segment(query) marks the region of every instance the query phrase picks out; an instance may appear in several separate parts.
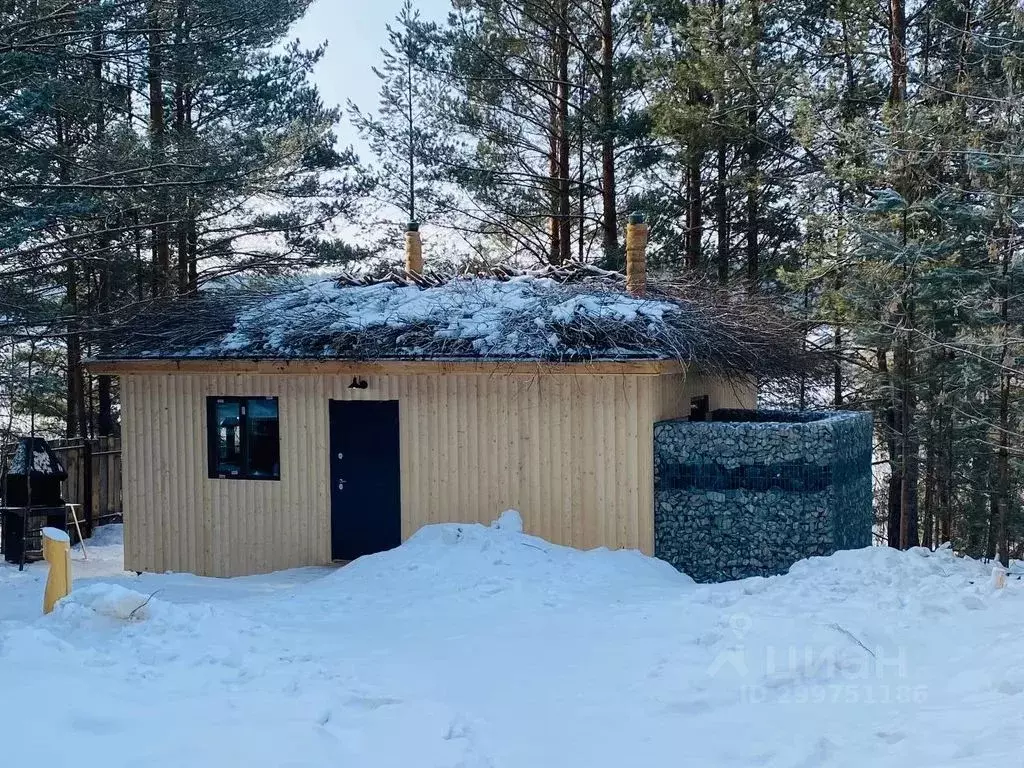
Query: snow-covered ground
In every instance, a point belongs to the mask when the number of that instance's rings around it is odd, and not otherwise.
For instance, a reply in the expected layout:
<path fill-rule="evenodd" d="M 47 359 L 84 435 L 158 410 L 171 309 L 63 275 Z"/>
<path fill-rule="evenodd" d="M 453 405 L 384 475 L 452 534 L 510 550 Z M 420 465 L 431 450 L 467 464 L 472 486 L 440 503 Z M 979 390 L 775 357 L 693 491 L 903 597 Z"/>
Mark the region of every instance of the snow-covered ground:
<path fill-rule="evenodd" d="M 312 569 L 226 581 L 175 575 L 123 575 L 118 527 L 104 528 L 90 546 L 88 562 L 74 552 L 75 591 L 50 617 L 39 617 L 46 566 L 0 567 L 0 766 L 34 764 L 83 768 L 210 766 L 574 767 L 673 766 L 701 768 L 795 768 L 1022 765 L 1024 737 L 1024 582 L 1013 577 L 1002 591 L 993 587 L 991 568 L 950 554 L 871 549 L 801 562 L 786 576 L 711 586 L 698 586 L 663 563 L 630 552 L 575 552 L 523 535 L 508 516 L 501 527 L 441 526 L 425 529 L 397 551 L 362 559 L 342 570 Z"/>

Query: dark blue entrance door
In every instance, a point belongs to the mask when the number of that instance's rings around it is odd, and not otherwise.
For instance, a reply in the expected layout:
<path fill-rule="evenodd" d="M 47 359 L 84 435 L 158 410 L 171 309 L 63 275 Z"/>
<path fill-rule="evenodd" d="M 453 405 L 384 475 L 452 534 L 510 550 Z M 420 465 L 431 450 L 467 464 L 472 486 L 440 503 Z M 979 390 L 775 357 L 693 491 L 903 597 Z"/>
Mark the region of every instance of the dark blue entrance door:
<path fill-rule="evenodd" d="M 337 560 L 348 560 L 397 547 L 401 542 L 401 511 L 399 445 L 399 405 L 397 401 L 330 401 L 330 425 L 332 524 L 332 557 Z"/>

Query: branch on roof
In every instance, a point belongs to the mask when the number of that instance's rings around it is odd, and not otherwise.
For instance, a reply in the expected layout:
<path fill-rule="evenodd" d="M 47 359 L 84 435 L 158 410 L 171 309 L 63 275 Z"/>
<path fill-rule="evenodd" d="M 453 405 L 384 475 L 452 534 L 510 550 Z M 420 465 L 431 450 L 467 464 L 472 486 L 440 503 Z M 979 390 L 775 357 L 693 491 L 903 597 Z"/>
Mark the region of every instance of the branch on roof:
<path fill-rule="evenodd" d="M 372 361 L 419 360 L 493 360 L 570 363 L 659 360 L 694 364 L 705 374 L 732 380 L 751 379 L 811 382 L 826 371 L 827 355 L 804 351 L 805 324 L 786 316 L 764 298 L 731 294 L 705 282 L 652 280 L 643 299 L 624 293 L 624 275 L 581 263 L 524 270 L 500 267 L 486 272 L 412 275 L 386 266 L 370 274 L 246 283 L 153 305 L 98 332 L 107 359 L 239 360 L 247 359 Z"/>

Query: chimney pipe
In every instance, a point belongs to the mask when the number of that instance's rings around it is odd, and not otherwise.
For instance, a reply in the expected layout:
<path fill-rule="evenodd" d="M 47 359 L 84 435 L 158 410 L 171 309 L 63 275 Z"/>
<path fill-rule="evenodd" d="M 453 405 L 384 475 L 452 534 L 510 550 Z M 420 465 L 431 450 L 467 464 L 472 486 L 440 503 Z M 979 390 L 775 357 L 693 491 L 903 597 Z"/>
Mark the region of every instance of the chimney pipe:
<path fill-rule="evenodd" d="M 647 272 L 646 259 L 646 250 L 648 238 L 648 228 L 641 213 L 632 213 L 629 218 L 626 239 L 626 287 L 628 292 L 635 296 L 644 296 L 646 289 L 646 276 Z"/>
<path fill-rule="evenodd" d="M 405 241 L 405 266 L 406 272 L 412 275 L 422 275 L 423 269 L 422 246 L 421 236 L 419 230 L 419 223 L 415 221 L 410 221 L 407 226 Z"/>

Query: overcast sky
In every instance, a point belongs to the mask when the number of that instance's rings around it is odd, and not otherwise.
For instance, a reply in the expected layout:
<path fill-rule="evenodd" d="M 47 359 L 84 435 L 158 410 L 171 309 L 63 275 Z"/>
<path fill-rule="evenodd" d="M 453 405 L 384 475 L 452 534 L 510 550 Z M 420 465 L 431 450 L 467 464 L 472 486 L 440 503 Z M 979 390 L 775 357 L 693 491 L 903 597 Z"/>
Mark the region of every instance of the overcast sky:
<path fill-rule="evenodd" d="M 315 76 L 324 100 L 328 105 L 345 105 L 350 98 L 362 108 L 376 109 L 378 82 L 370 69 L 380 60 L 379 50 L 387 43 L 385 25 L 392 21 L 399 11 L 403 0 L 317 0 L 310 10 L 293 31 L 293 37 L 297 36 L 310 47 L 324 41 L 328 42 L 328 50 Z M 415 0 L 415 4 L 425 18 L 443 19 L 450 7 L 450 0 Z M 345 120 L 338 130 L 342 145 L 356 144 L 356 136 Z"/>

